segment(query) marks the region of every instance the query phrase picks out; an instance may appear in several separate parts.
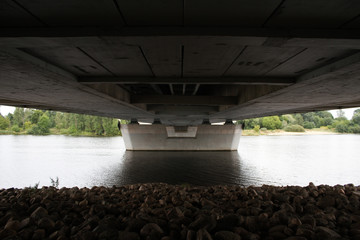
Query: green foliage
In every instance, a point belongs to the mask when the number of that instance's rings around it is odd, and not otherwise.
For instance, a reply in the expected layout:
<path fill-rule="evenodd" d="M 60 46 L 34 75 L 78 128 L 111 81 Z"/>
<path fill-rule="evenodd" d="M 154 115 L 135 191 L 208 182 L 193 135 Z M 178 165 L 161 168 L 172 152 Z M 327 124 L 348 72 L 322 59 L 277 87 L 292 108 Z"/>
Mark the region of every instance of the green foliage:
<path fill-rule="evenodd" d="M 340 133 L 350 133 L 350 127 L 349 129 L 350 122 L 347 120 L 342 120 L 338 122 L 337 121 L 335 128 L 336 131 Z"/>
<path fill-rule="evenodd" d="M 352 118 L 353 123 L 356 124 L 360 125 L 360 109 L 356 109 L 358 110 L 355 110 Z"/>
<path fill-rule="evenodd" d="M 24 126 L 25 118 L 25 113 L 24 108 L 22 108 L 16 107 L 13 115 L 13 122 L 11 122 L 12 125 L 16 125 L 21 128 Z"/>
<path fill-rule="evenodd" d="M 8 129 L 9 125 L 10 127 L 10 123 L 9 119 L 5 118 L 4 117 L 0 115 L 0 130 L 4 130 Z"/>
<path fill-rule="evenodd" d="M 297 125 L 288 125 L 284 130 L 287 132 L 305 132 L 305 131 L 304 127 L 296 124 Z"/>
<path fill-rule="evenodd" d="M 13 132 L 19 133 L 21 130 L 21 128 L 17 125 L 13 125 L 11 129 Z"/>
<path fill-rule="evenodd" d="M 261 126 L 257 125 L 252 129 L 257 133 L 261 132 L 260 131 L 260 127 Z"/>
<path fill-rule="evenodd" d="M 31 129 L 32 125 L 33 124 L 29 121 L 26 121 L 25 124 L 24 128 L 26 129 L 24 130 L 28 130 Z"/>
<path fill-rule="evenodd" d="M 279 117 L 277 116 L 272 116 L 268 117 L 264 117 L 262 120 L 262 127 L 264 127 L 270 130 L 280 129 L 282 125 L 282 122 L 281 122 Z"/>
<path fill-rule="evenodd" d="M 308 129 L 312 129 L 316 127 L 315 123 L 313 122 L 311 122 L 305 121 L 303 125 L 304 128 Z"/>
<path fill-rule="evenodd" d="M 40 110 L 35 110 L 34 112 L 33 110 L 32 116 L 31 114 L 30 120 L 32 124 L 37 124 L 39 120 L 39 119 L 43 114 L 44 113 Z"/>
<path fill-rule="evenodd" d="M 353 125 L 355 126 L 350 126 L 349 128 L 349 132 L 353 133 L 360 134 L 360 125 Z"/>
<path fill-rule="evenodd" d="M 51 123 L 49 117 L 44 113 L 39 119 L 38 123 L 31 128 L 28 132 L 29 134 L 40 135 L 44 135 L 49 134 L 50 130 Z"/>
<path fill-rule="evenodd" d="M 296 114 L 295 116 L 296 124 L 302 126 L 303 126 L 304 122 L 304 120 L 301 114 Z"/>

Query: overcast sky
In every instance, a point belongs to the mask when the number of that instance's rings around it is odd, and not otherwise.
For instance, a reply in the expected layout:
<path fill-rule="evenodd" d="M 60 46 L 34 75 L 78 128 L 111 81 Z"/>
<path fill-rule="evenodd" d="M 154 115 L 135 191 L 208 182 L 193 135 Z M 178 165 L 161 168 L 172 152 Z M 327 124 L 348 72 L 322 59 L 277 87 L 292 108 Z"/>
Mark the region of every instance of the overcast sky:
<path fill-rule="evenodd" d="M 9 113 L 13 113 L 13 112 L 15 109 L 15 107 L 12 107 L 0 105 L 0 113 L 4 116 L 5 116 Z M 343 109 L 345 113 L 345 116 L 350 120 L 352 118 L 354 110 L 359 109 L 357 108 L 349 108 L 347 109 Z M 337 110 L 330 110 L 330 111 L 335 118 L 337 117 L 337 111 L 339 110 L 335 109 Z"/>

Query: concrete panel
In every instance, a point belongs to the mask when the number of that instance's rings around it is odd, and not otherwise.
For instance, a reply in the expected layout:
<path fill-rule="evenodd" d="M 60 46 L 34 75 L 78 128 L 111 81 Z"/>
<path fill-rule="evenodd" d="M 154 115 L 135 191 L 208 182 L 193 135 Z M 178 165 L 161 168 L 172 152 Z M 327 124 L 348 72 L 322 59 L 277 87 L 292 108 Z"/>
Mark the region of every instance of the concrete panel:
<path fill-rule="evenodd" d="M 129 124 L 127 125 L 121 125 L 121 129 L 126 148 L 128 150 L 149 150 L 160 151 L 164 150 L 185 151 L 226 151 L 237 150 L 241 134 L 241 125 L 223 125 L 219 126 L 205 125 L 199 125 L 197 131 L 195 138 L 182 137 L 176 138 L 169 138 L 167 134 L 166 125 L 147 125 Z"/>
<path fill-rule="evenodd" d="M 159 26 L 172 25 L 183 25 L 183 0 L 130 0 L 132 1 L 124 0 L 116 0 L 124 16 L 127 25 L 155 25 Z"/>
<path fill-rule="evenodd" d="M 102 44 L 95 48 L 89 47 L 82 47 L 83 50 L 99 62 L 103 66 L 115 75 L 120 76 L 153 76 L 151 70 L 148 65 L 144 57 L 141 52 L 140 48 L 136 46 L 128 46 L 122 45 L 117 43 L 107 42 L 107 44 Z"/>
<path fill-rule="evenodd" d="M 315 1 L 297 0 L 286 0 L 274 15 L 267 23 L 264 27 L 274 27 L 297 28 L 333 28 L 335 29 L 341 26 L 345 23 L 359 14 L 360 5 L 360 1 L 356 0 L 319 0 Z"/>
<path fill-rule="evenodd" d="M 210 76 L 219 77 L 223 75 L 242 50 L 244 46 L 230 46 L 226 44 L 219 44 L 209 45 L 202 42 L 196 43 L 196 42 L 184 46 L 183 73 L 183 77 L 208 77 Z"/>
<path fill-rule="evenodd" d="M 17 0 L 19 3 L 35 15 L 49 26 L 122 26 L 123 22 L 121 16 L 116 7 L 113 1 L 105 0 L 62 0 L 58 1 L 28 0 Z"/>
<path fill-rule="evenodd" d="M 158 38 L 151 41 L 146 41 L 141 45 L 145 55 L 148 60 L 151 67 L 156 77 L 181 77 L 181 52 L 182 46 L 181 41 L 172 38 L 170 39 L 164 39 Z M 160 52 L 159 49 L 163 49 Z"/>
<path fill-rule="evenodd" d="M 236 26 L 257 27 L 261 27 L 262 25 L 271 14 L 281 1 L 282 0 L 269 0 L 265 1 L 261 0 L 225 0 L 227 1 L 215 0 L 211 1 L 205 0 L 191 0 L 185 2 L 185 25 L 191 26 L 195 25 L 208 26 Z"/>
<path fill-rule="evenodd" d="M 284 63 L 280 65 L 265 75 L 270 76 L 298 76 L 332 62 L 350 55 L 356 52 L 356 50 L 341 49 L 335 48 L 311 48 L 307 49 Z"/>
<path fill-rule="evenodd" d="M 45 47 L 47 48 L 35 48 L 27 49 L 27 52 L 46 61 L 64 69 L 79 76 L 98 75 L 112 76 L 110 75 L 112 74 L 105 69 L 95 61 L 85 52 L 81 49 L 74 47 L 61 47 L 51 48 Z"/>
<path fill-rule="evenodd" d="M 293 47 L 286 48 L 274 47 L 247 47 L 232 65 L 226 73 L 225 76 L 260 76 L 265 74 L 273 69 L 280 64 L 285 62 L 299 53 L 304 50 L 303 48 Z"/>
<path fill-rule="evenodd" d="M 21 26 L 26 27 L 31 27 L 42 26 L 44 25 L 28 12 L 12 1 L 10 0 L 1 0 L 0 3 L 0 27 L 17 27 Z"/>

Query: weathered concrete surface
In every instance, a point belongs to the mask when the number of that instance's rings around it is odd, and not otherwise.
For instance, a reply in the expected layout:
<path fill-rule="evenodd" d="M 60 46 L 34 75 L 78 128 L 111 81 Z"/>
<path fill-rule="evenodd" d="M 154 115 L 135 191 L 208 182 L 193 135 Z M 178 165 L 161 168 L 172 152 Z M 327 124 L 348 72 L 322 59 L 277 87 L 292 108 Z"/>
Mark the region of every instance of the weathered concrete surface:
<path fill-rule="evenodd" d="M 158 124 L 150 125 L 128 124 L 126 125 L 121 125 L 121 130 L 125 144 L 127 150 L 167 150 L 184 151 L 182 150 L 191 151 L 224 151 L 237 150 L 241 134 L 241 125 L 222 125 L 218 126 L 210 125 L 198 125 L 195 137 L 169 137 L 168 132 L 165 125 Z"/>

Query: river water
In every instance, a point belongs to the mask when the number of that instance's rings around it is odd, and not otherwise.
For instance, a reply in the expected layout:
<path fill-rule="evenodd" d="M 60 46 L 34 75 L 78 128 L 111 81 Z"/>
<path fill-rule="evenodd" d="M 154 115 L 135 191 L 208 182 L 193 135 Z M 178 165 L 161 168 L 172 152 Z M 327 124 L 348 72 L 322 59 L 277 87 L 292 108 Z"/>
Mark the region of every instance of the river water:
<path fill-rule="evenodd" d="M 185 184 L 208 185 L 222 184 L 255 185 L 259 186 L 264 184 L 279 185 L 297 185 L 304 186 L 311 182 L 331 185 L 353 183 L 360 186 L 360 135 L 313 135 L 291 136 L 242 136 L 238 152 L 134 152 L 126 151 L 121 137 L 98 138 L 88 137 L 48 136 L 13 136 L 1 135 L 0 140 L 0 188 L 21 187 L 33 186 L 37 183 L 41 186 L 47 186 L 51 184 L 50 178 L 59 178 L 60 187 L 66 186 L 91 187 L 97 185 L 109 186 L 149 182 L 162 182 L 174 184 Z"/>

